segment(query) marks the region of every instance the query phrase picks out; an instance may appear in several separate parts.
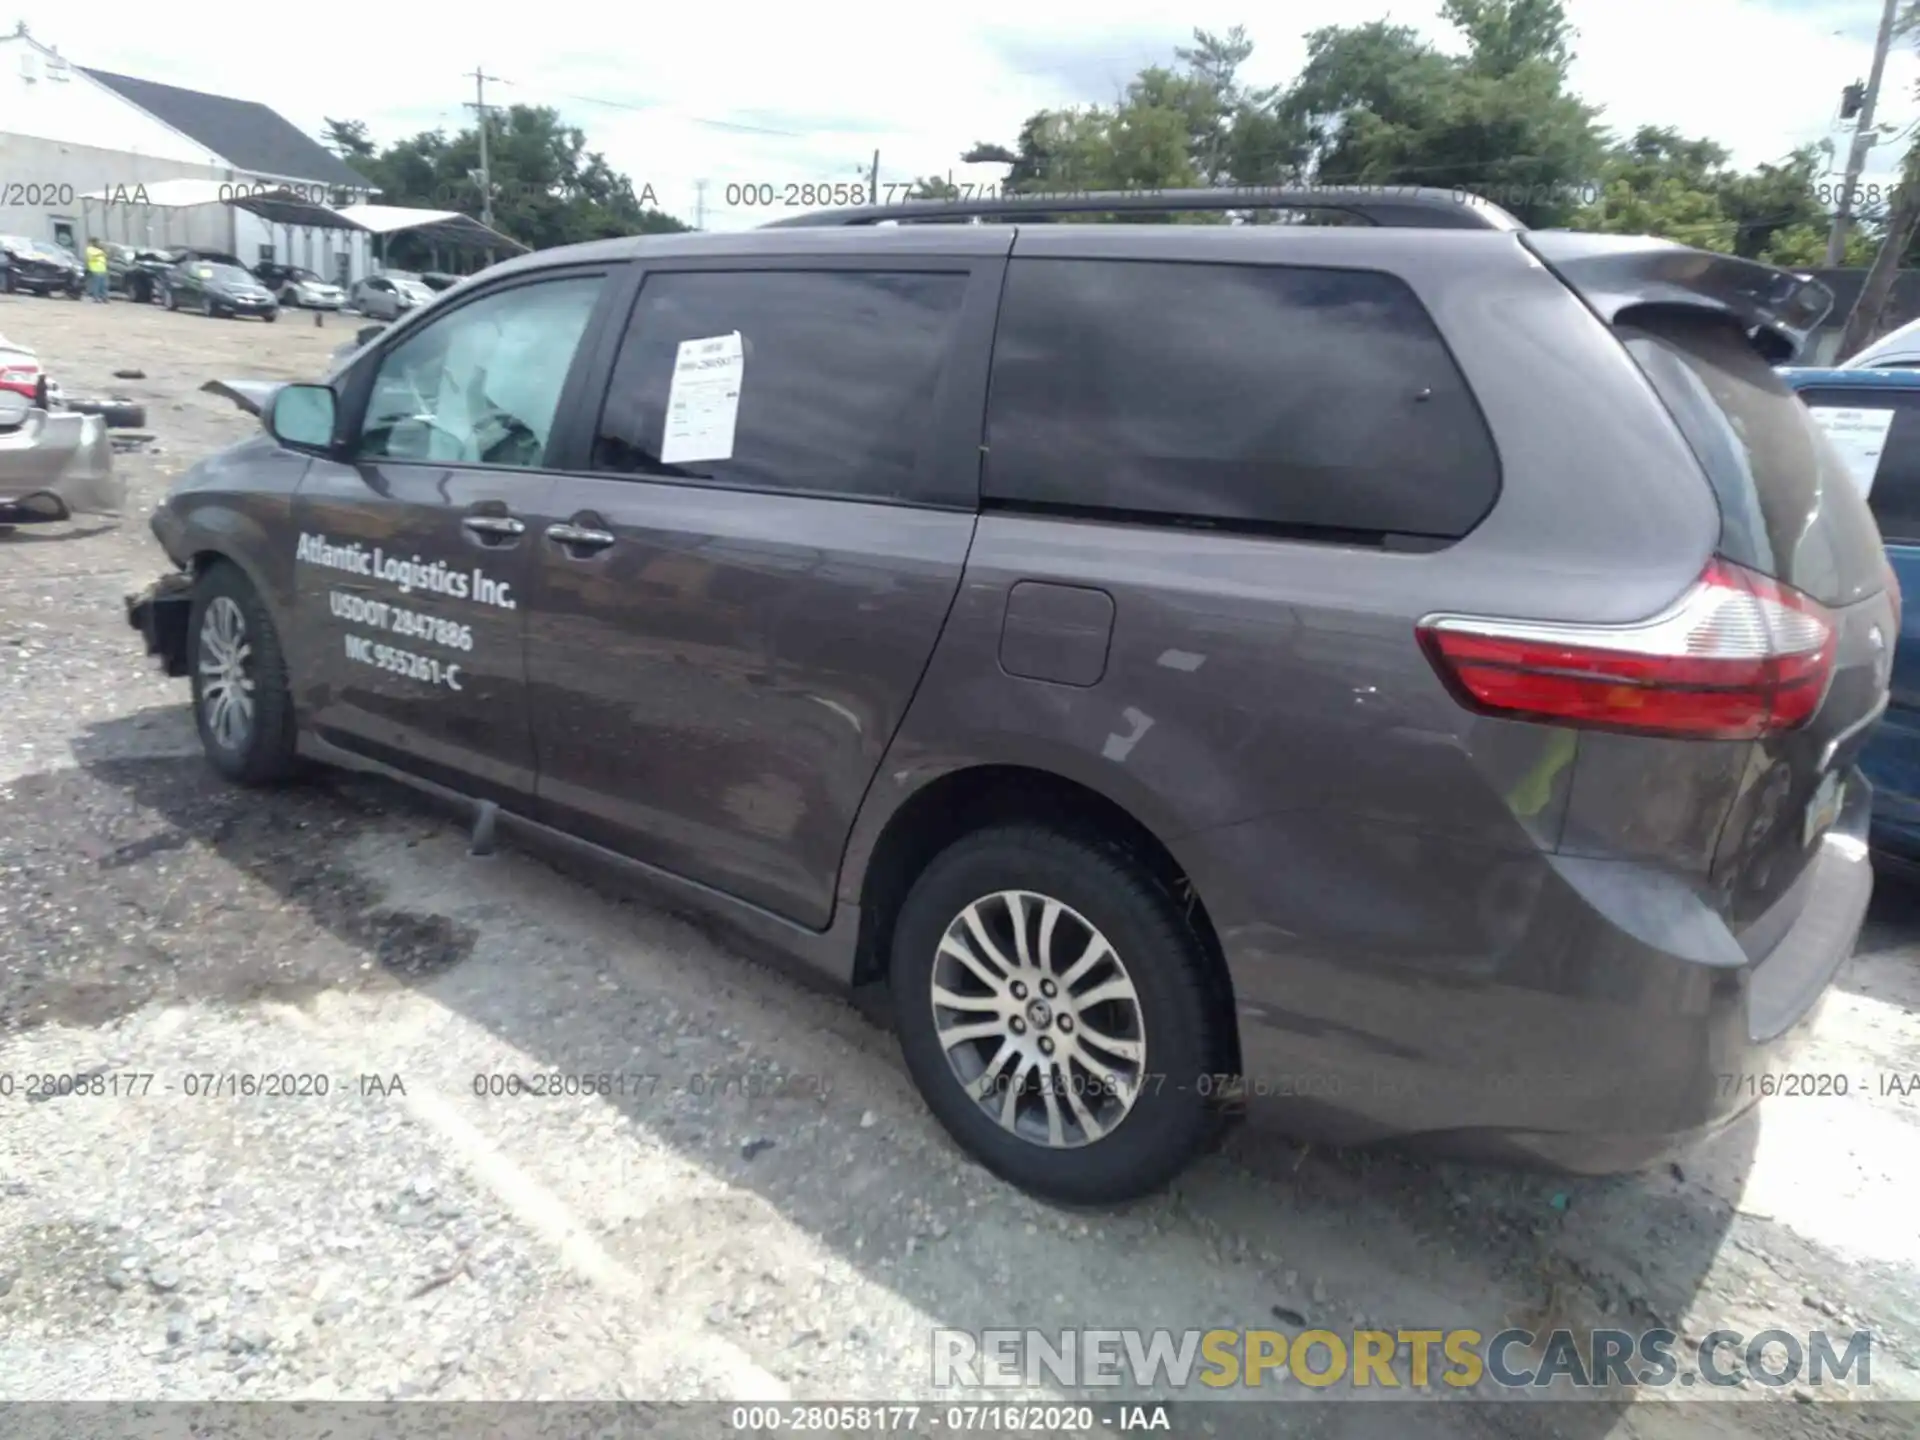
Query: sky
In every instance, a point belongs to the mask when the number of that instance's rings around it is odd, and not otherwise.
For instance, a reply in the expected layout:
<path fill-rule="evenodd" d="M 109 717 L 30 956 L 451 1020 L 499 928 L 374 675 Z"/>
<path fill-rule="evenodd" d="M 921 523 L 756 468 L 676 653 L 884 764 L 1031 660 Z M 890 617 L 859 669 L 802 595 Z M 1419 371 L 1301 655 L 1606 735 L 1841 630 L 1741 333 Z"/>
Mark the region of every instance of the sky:
<path fill-rule="evenodd" d="M 542 24 L 540 11 L 468 9 L 456 24 L 435 6 L 405 7 L 345 23 L 337 40 L 315 19 L 293 64 L 284 27 L 247 21 L 182 28 L 154 23 L 151 5 L 102 0 L 23 12 L 32 34 L 79 64 L 267 103 L 311 134 L 329 117 L 364 120 L 378 142 L 471 123 L 475 67 L 485 69 L 489 104 L 551 104 L 661 209 L 695 222 L 704 180 L 706 227 L 737 230 L 786 214 L 787 186 L 863 180 L 878 150 L 882 187 L 936 172 L 975 182 L 998 180 L 1004 167 L 960 165 L 958 155 L 979 139 L 1011 143 L 1024 117 L 1039 108 L 1112 101 L 1143 65 L 1167 62 L 1195 25 L 1220 31 L 1240 22 L 1256 45 L 1245 78 L 1266 85 L 1289 81 L 1304 58 L 1306 33 L 1320 26 L 1384 18 L 1414 27 L 1449 49 L 1458 43 L 1432 0 L 1271 0 L 1265 5 L 1196 0 L 1176 11 L 1161 0 L 987 0 L 917 16 L 909 6 L 858 0 L 634 7 L 570 5 L 568 20 Z M 1834 134 L 1841 87 L 1866 77 L 1882 0 L 1568 0 L 1576 35 L 1572 84 L 1618 133 L 1652 123 L 1719 140 L 1742 166 L 1779 158 L 1798 145 Z M 1920 39 L 1897 43 L 1883 82 L 1879 119 L 1904 127 L 1920 119 Z M 1890 137 L 1869 161 L 1868 177 L 1893 170 L 1903 141 Z M 305 58 L 350 53 L 351 63 Z"/>

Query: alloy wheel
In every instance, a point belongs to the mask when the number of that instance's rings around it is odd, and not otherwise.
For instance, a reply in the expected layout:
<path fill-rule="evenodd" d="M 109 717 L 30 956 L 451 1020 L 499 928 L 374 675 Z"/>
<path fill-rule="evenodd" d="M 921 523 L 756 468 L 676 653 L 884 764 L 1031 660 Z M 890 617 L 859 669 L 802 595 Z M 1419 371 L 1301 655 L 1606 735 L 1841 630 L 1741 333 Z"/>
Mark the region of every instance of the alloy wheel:
<path fill-rule="evenodd" d="M 985 895 L 966 906 L 948 926 L 937 949 L 931 991 L 935 1028 L 950 1067 L 965 1091 L 1000 1127 L 1031 1143 L 1053 1149 L 1077 1148 L 1105 1138 L 1130 1114 L 1144 1080 L 1147 1041 L 1142 1002 L 1124 963 L 1103 934 L 1076 910 L 1049 896 L 1018 889 Z"/>
<path fill-rule="evenodd" d="M 200 630 L 198 666 L 200 678 L 202 716 L 208 733 L 225 749 L 236 753 L 245 748 L 251 736 L 254 713 L 252 655 L 245 618 L 235 600 L 225 595 L 216 595 L 207 606 Z"/>

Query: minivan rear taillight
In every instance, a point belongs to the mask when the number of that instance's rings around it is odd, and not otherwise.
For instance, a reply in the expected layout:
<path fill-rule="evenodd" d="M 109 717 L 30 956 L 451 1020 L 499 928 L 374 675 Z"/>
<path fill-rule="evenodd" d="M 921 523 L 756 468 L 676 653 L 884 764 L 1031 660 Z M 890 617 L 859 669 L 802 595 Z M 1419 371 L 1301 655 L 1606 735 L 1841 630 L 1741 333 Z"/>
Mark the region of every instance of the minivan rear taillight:
<path fill-rule="evenodd" d="M 1418 626 L 1419 639 L 1431 662 L 1465 705 L 1484 713 L 1544 722 L 1703 739 L 1749 739 L 1803 724 L 1819 710 L 1832 675 L 1836 631 L 1828 611 L 1809 596 L 1717 557 L 1690 590 L 1664 613 L 1650 620 L 1622 625 L 1513 621 L 1461 616 L 1430 616 Z"/>

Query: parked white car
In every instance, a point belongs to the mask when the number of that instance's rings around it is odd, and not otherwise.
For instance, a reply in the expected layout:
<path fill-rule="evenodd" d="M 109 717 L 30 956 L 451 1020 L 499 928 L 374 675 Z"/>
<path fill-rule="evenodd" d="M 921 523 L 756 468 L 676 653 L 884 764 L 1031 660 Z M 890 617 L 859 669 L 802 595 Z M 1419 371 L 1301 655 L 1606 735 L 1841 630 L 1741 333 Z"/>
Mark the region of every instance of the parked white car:
<path fill-rule="evenodd" d="M 1839 367 L 1843 369 L 1868 368 L 1920 368 L 1920 320 L 1915 320 L 1898 328 L 1867 347 Z"/>
<path fill-rule="evenodd" d="M 254 268 L 253 274 L 274 293 L 282 307 L 339 310 L 346 301 L 346 292 L 339 286 L 327 281 L 308 268 L 264 263 Z"/>

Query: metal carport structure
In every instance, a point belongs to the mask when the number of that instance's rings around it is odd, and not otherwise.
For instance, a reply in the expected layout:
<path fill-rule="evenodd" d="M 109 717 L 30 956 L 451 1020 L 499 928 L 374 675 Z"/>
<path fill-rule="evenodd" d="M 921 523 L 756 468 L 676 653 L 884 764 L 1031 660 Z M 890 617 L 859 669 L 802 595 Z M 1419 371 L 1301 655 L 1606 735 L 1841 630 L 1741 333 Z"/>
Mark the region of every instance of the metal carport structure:
<path fill-rule="evenodd" d="M 321 269 L 311 264 L 315 230 L 363 233 L 368 229 L 333 207 L 305 198 L 294 189 L 257 182 L 184 177 L 128 186 L 120 185 L 81 197 L 82 219 L 87 231 L 112 240 L 111 216 L 137 209 L 146 212 L 144 242 L 152 248 L 167 249 L 190 242 L 173 237 L 173 213 L 213 205 L 242 210 L 282 230 L 285 243 L 274 248 L 287 263 L 303 263 L 294 259 L 294 232 L 297 227 L 306 234 L 306 266 Z M 226 247 L 238 253 L 237 238 L 230 223 Z M 161 235 L 154 237 L 151 212 L 160 211 Z M 102 220 L 96 232 L 92 217 L 97 210 Z M 120 237 L 126 243 L 132 243 L 131 235 Z"/>
<path fill-rule="evenodd" d="M 527 253 L 531 248 L 463 213 L 364 203 L 341 207 L 336 213 L 377 237 L 380 257 L 384 267 L 387 236 L 404 232 L 416 234 L 437 250 L 443 245 L 456 250 L 477 250 L 485 253 L 490 264 L 500 250 L 510 254 Z"/>

